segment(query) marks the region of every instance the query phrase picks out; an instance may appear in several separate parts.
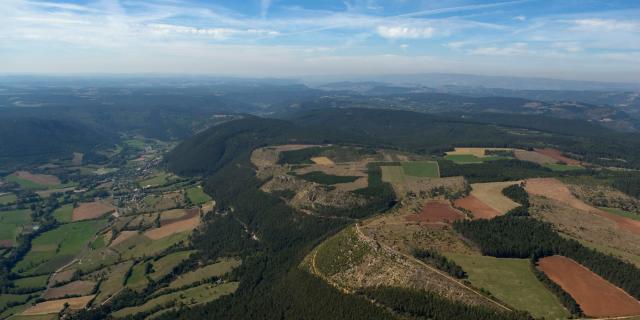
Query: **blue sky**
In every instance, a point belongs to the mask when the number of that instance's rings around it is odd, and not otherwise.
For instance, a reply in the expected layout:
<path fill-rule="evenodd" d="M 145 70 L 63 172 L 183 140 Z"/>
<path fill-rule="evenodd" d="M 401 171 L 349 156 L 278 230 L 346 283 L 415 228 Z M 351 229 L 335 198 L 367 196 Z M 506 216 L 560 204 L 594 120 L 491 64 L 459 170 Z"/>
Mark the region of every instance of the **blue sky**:
<path fill-rule="evenodd" d="M 439 1 L 383 0 L 312 1 L 290 0 L 146 0 L 75 0 L 71 1 L 1 0 L 0 5 L 0 73 L 190 73 L 247 76 L 275 76 L 393 74 L 434 72 L 543 77 L 589 80 L 640 82 L 640 1 L 549 0 L 483 1 L 443 0 Z"/>

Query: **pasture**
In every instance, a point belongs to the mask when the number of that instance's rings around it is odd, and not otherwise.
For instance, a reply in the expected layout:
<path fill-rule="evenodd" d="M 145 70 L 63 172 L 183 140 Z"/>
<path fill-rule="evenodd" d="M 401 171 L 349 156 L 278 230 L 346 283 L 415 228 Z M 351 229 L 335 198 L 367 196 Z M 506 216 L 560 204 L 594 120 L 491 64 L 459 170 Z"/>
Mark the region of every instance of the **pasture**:
<path fill-rule="evenodd" d="M 21 210 L 0 211 L 0 241 L 1 245 L 6 247 L 15 245 L 15 242 L 17 238 L 21 233 L 25 226 L 31 223 L 31 211 L 27 209 Z"/>
<path fill-rule="evenodd" d="M 198 186 L 199 187 L 193 187 L 186 190 L 187 196 L 192 203 L 196 205 L 201 205 L 207 202 L 212 200 L 210 196 L 209 196 L 203 191 L 202 187 Z"/>
<path fill-rule="evenodd" d="M 172 253 L 152 262 L 153 270 L 149 275 L 152 279 L 157 280 L 163 277 L 172 272 L 175 267 L 179 265 L 182 261 L 186 260 L 193 251 L 183 251 Z M 202 279 L 203 273 L 200 274 Z"/>
<path fill-rule="evenodd" d="M 90 220 L 79 222 L 66 224 L 62 225 L 55 229 L 46 232 L 36 237 L 32 242 L 31 250 L 18 262 L 14 268 L 14 272 L 25 274 L 51 272 L 71 261 L 82 249 L 85 245 L 98 230 L 104 226 L 106 220 Z"/>
<path fill-rule="evenodd" d="M 219 277 L 231 271 L 231 270 L 240 266 L 241 260 L 234 258 L 222 258 L 217 262 L 178 276 L 169 286 L 170 289 L 176 289 L 184 287 L 205 279 L 213 277 Z"/>
<path fill-rule="evenodd" d="M 73 210 L 74 212 L 73 204 L 66 204 L 57 209 L 53 212 L 53 216 L 57 219 L 56 220 L 62 223 L 67 223 L 72 221 L 73 217 Z"/>
<path fill-rule="evenodd" d="M 222 296 L 233 293 L 237 288 L 239 283 L 235 282 L 231 282 L 218 285 L 212 284 L 205 284 L 185 290 L 164 295 L 154 298 L 139 306 L 126 308 L 113 313 L 113 317 L 120 318 L 151 310 L 157 307 L 161 307 L 170 304 L 191 306 L 215 300 Z M 172 309 L 172 306 L 167 307 Z"/>
<path fill-rule="evenodd" d="M 457 164 L 479 163 L 483 162 L 483 159 L 474 155 L 470 154 L 457 154 L 453 155 L 449 155 L 445 156 L 445 159 L 448 160 L 452 161 Z"/>
<path fill-rule="evenodd" d="M 14 203 L 17 199 L 16 195 L 15 195 L 11 193 L 7 193 L 7 194 L 0 195 L 0 205 L 5 205 L 7 204 Z"/>
<path fill-rule="evenodd" d="M 577 165 L 572 165 L 557 163 L 550 163 L 548 164 L 544 164 L 543 167 L 545 167 L 557 172 L 565 172 L 579 170 L 583 170 L 584 168 L 583 166 Z"/>
<path fill-rule="evenodd" d="M 171 175 L 165 172 L 159 172 L 152 175 L 152 176 L 138 182 L 139 185 L 144 188 L 147 187 L 155 187 L 164 185 L 168 183 L 171 176 Z"/>
<path fill-rule="evenodd" d="M 404 172 L 407 176 L 424 177 L 436 178 L 440 177 L 438 163 L 435 161 L 412 161 L 410 162 L 402 162 L 401 165 Z"/>
<path fill-rule="evenodd" d="M 59 179 L 55 176 L 51 175 L 38 174 L 34 174 L 26 171 L 18 171 L 4 178 L 4 180 L 10 182 L 14 182 L 18 184 L 23 188 L 32 190 L 41 189 L 46 189 L 53 186 L 57 186 L 61 183 Z"/>
<path fill-rule="evenodd" d="M 20 278 L 13 281 L 14 286 L 18 288 L 25 289 L 29 289 L 42 288 L 46 287 L 47 282 L 49 277 L 48 275 L 41 275 L 39 276 Z"/>
<path fill-rule="evenodd" d="M 538 280 L 533 273 L 528 259 L 506 259 L 475 255 L 445 254 L 446 256 L 461 266 L 468 275 L 468 279 L 475 287 L 485 289 L 497 298 L 515 308 L 528 311 L 535 317 L 544 317 L 548 319 L 566 319 L 569 315 L 557 298 Z"/>
<path fill-rule="evenodd" d="M 583 266 L 568 258 L 561 256 L 551 256 L 540 259 L 538 263 L 538 268 L 542 271 L 552 280 L 573 297 L 586 315 L 593 317 L 608 317 L 640 315 L 640 303 L 635 299 L 622 290 L 602 278 Z"/>
<path fill-rule="evenodd" d="M 91 294 L 96 284 L 95 282 L 89 281 L 84 281 L 80 280 L 78 281 L 74 281 L 59 287 L 52 287 L 46 290 L 47 291 L 43 294 L 43 298 L 48 300 L 64 298 L 66 296 L 82 296 Z"/>

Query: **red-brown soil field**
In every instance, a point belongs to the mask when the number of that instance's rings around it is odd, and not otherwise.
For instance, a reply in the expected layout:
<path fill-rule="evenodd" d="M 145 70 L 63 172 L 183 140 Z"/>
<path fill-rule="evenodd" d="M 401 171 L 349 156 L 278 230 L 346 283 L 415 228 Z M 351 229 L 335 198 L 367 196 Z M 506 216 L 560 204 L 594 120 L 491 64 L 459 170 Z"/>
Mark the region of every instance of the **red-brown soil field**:
<path fill-rule="evenodd" d="M 608 282 L 588 269 L 572 260 L 562 256 L 553 256 L 540 259 L 538 268 L 573 297 L 580 306 L 586 315 L 594 317 L 608 317 L 621 316 L 640 315 L 640 302 L 635 299 L 619 288 Z"/>
<path fill-rule="evenodd" d="M 177 218 L 173 218 L 161 220 L 161 226 L 166 226 L 176 222 L 187 220 L 188 220 L 198 215 L 199 215 L 199 208 L 195 207 L 190 209 L 184 210 L 185 214 Z"/>
<path fill-rule="evenodd" d="M 108 203 L 100 201 L 96 201 L 89 203 L 81 203 L 78 207 L 73 210 L 72 221 L 77 221 L 98 218 L 105 214 L 115 210 L 114 206 Z"/>
<path fill-rule="evenodd" d="M 526 182 L 526 189 L 528 193 L 541 196 L 564 203 L 574 208 L 595 214 L 616 222 L 619 228 L 624 229 L 636 234 L 640 235 L 640 221 L 635 220 L 616 215 L 593 207 L 585 203 L 573 195 L 566 185 L 557 179 L 551 178 L 537 178 L 535 179 L 528 179 Z"/>
<path fill-rule="evenodd" d="M 551 148 L 545 148 L 541 149 L 533 149 L 537 152 L 546 156 L 553 158 L 553 159 L 558 161 L 563 162 L 569 165 L 580 165 L 581 163 L 580 161 L 566 157 L 566 156 L 562 155 L 562 152 L 559 150 Z"/>
<path fill-rule="evenodd" d="M 459 220 L 463 220 L 465 216 L 462 212 L 453 208 L 448 201 L 435 201 L 427 201 L 419 214 L 413 214 L 406 217 L 406 221 L 416 221 L 422 223 L 451 223 Z"/>
<path fill-rule="evenodd" d="M 501 215 L 501 213 L 484 203 L 472 195 L 470 195 L 464 198 L 458 199 L 454 202 L 455 206 L 469 211 L 473 213 L 474 219 L 490 219 L 497 216 Z"/>
<path fill-rule="evenodd" d="M 66 295 L 71 296 L 77 295 L 80 296 L 91 294 L 96 284 L 91 281 L 75 281 L 70 283 L 69 283 L 62 286 L 49 288 L 44 294 L 43 297 L 45 299 L 59 299 L 65 297 Z"/>

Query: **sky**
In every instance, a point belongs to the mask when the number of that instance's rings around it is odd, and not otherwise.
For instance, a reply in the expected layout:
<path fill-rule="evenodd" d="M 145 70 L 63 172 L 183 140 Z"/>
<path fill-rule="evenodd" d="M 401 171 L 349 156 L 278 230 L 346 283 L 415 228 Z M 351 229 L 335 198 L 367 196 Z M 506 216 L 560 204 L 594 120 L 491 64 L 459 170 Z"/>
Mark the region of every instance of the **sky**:
<path fill-rule="evenodd" d="M 623 82 L 640 82 L 640 1 L 550 0 L 479 1 L 457 0 L 213 0 L 67 0 L 0 0 L 0 74 L 41 73 L 45 74 L 108 73 L 205 74 L 262 77 L 301 77 L 315 75 L 368 75 L 434 73 L 457 73 Z"/>

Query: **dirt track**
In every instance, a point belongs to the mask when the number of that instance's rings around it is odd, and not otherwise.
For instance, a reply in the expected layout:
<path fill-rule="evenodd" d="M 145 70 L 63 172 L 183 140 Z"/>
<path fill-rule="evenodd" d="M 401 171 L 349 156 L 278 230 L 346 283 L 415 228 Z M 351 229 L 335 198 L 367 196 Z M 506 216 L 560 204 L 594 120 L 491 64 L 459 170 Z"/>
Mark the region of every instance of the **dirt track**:
<path fill-rule="evenodd" d="M 562 256 L 552 256 L 540 259 L 538 268 L 546 274 L 551 280 L 555 282 L 572 296 L 581 307 L 583 311 L 586 315 L 596 317 L 619 316 L 640 315 L 640 302 L 636 300 L 625 292 L 592 272 L 588 269 L 572 260 Z"/>

